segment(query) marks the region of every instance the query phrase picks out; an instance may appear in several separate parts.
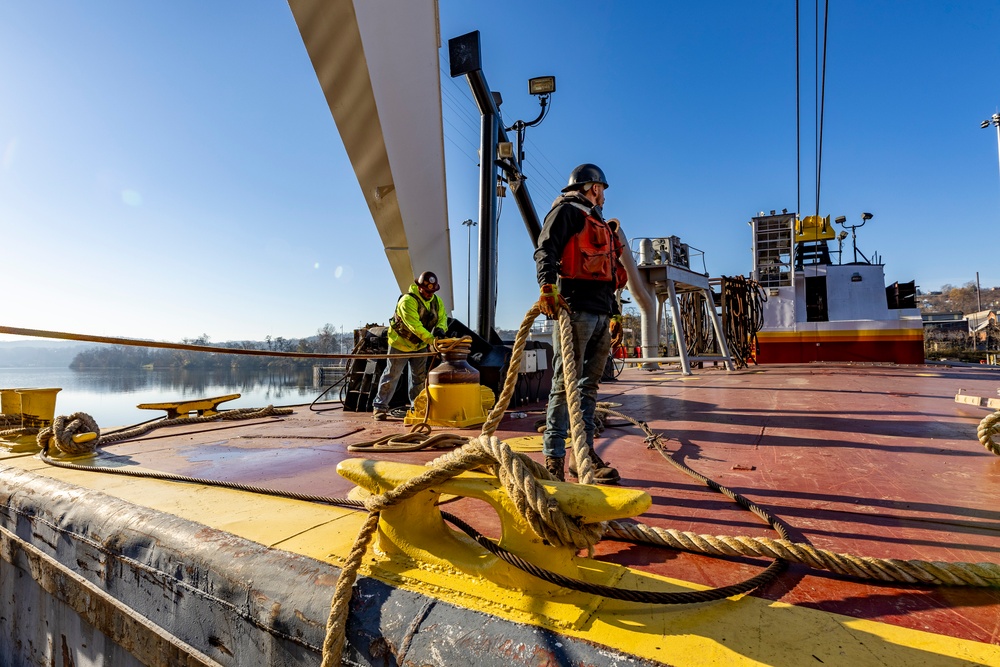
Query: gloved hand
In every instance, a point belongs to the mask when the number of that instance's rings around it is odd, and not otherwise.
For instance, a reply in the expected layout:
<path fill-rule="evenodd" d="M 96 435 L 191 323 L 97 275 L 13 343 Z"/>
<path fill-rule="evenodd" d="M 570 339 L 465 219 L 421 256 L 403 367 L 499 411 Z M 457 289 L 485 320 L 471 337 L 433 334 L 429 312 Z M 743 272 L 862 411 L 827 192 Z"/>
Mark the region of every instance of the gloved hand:
<path fill-rule="evenodd" d="M 442 338 L 446 337 L 446 331 L 439 327 L 433 328 L 432 334 L 435 339 Z"/>
<path fill-rule="evenodd" d="M 619 347 L 623 344 L 624 338 L 624 334 L 622 324 L 622 315 L 613 315 L 610 320 L 609 329 L 611 336 L 611 343 L 612 349 Z"/>
<path fill-rule="evenodd" d="M 541 312 L 551 319 L 557 319 L 559 310 L 564 308 L 568 311 L 570 310 L 567 303 L 564 298 L 560 295 L 558 286 L 554 284 L 545 284 L 540 286 L 540 298 L 538 302 Z"/>

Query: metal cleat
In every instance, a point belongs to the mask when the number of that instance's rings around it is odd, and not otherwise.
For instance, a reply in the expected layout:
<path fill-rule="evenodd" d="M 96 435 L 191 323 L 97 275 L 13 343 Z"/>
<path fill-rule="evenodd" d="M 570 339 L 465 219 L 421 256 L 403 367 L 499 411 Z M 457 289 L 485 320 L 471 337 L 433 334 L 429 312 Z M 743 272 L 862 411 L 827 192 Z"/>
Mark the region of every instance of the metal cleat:
<path fill-rule="evenodd" d="M 137 405 L 137 409 L 166 410 L 168 419 L 187 417 L 194 413 L 198 416 L 213 416 L 219 413 L 218 406 L 224 402 L 240 398 L 241 394 L 237 393 L 218 397 L 207 398 L 175 403 L 150 403 Z"/>
<path fill-rule="evenodd" d="M 406 557 L 426 567 L 456 569 L 469 576 L 485 578 L 501 586 L 538 595 L 566 594 L 567 590 L 539 579 L 506 563 L 487 551 L 465 534 L 446 525 L 438 506 L 443 494 L 486 501 L 496 512 L 502 525 L 499 546 L 538 566 L 565 576 L 597 583 L 609 583 L 606 569 L 594 568 L 594 562 L 577 556 L 574 546 L 551 546 L 533 532 L 495 476 L 480 473 L 466 472 L 419 493 L 381 512 L 374 549 L 389 558 Z M 589 524 L 638 516 L 652 504 L 647 492 L 628 489 L 564 483 L 539 480 L 548 496 L 555 499 L 563 512 Z M 338 465 L 338 473 L 374 494 L 381 494 L 427 472 L 428 467 L 392 462 L 349 458 Z"/>

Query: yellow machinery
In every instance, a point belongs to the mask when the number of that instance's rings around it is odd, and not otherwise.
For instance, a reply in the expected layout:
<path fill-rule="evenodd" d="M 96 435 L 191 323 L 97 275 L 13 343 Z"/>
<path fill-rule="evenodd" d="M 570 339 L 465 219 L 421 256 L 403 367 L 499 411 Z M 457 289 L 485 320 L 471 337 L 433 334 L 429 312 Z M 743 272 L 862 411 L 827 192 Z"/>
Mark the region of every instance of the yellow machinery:
<path fill-rule="evenodd" d="M 794 241 L 798 243 L 806 241 L 833 240 L 836 235 L 829 216 L 824 217 L 820 216 L 807 216 L 796 221 Z"/>
<path fill-rule="evenodd" d="M 438 344 L 445 361 L 428 372 L 428 385 L 416 398 L 411 409 L 403 419 L 406 424 L 426 423 L 430 425 L 462 428 L 485 423 L 489 412 L 496 399 L 491 389 L 480 386 L 480 373 L 465 360 L 471 348 L 471 338 L 467 338 L 442 340 Z"/>
<path fill-rule="evenodd" d="M 36 434 L 38 430 L 51 426 L 55 414 L 56 395 L 62 388 L 14 388 L 10 389 L 0 389 L 0 413 L 3 419 L 0 423 L 0 429 L 9 433 L 0 439 L 0 444 L 13 451 L 26 451 L 36 448 Z"/>

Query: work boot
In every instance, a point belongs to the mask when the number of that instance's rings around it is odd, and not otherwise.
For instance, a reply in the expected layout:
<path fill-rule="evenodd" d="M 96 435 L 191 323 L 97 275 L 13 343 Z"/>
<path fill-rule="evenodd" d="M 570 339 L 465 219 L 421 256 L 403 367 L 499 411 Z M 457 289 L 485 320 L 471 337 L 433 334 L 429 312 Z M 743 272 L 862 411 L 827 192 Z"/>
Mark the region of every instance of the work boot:
<path fill-rule="evenodd" d="M 602 460 L 597 454 L 593 447 L 589 448 L 589 456 L 595 467 L 595 482 L 601 484 L 617 484 L 620 480 L 620 476 L 617 470 Z M 570 456 L 569 473 L 574 477 L 579 477 L 575 460 L 575 456 Z"/>
<path fill-rule="evenodd" d="M 387 412 L 383 410 L 375 409 L 373 415 L 374 421 L 383 421 L 387 420 Z"/>
<path fill-rule="evenodd" d="M 557 457 L 545 456 L 545 467 L 552 476 L 559 481 L 564 482 L 565 480 L 564 463 L 564 457 Z"/>

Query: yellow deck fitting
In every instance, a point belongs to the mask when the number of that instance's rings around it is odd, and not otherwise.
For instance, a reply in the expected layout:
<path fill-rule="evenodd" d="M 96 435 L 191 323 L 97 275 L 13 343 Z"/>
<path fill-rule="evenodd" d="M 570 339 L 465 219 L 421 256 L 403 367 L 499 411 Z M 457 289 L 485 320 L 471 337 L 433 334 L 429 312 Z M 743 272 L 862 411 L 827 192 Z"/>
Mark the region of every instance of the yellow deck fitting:
<path fill-rule="evenodd" d="M 212 416 L 218 414 L 218 406 L 224 402 L 240 398 L 240 393 L 216 397 L 199 399 L 190 401 L 171 403 L 150 403 L 136 405 L 138 409 L 166 410 L 168 419 L 190 416 L 193 412 L 200 416 Z"/>
<path fill-rule="evenodd" d="M 509 589 L 521 590 L 529 594 L 549 596 L 568 593 L 564 589 L 544 581 L 511 566 L 488 552 L 467 536 L 447 526 L 437 505 L 443 493 L 485 501 L 498 513 L 501 525 L 500 547 L 532 562 L 543 564 L 546 569 L 573 578 L 589 580 L 596 574 L 571 546 L 553 546 L 546 543 L 532 531 L 496 477 L 480 473 L 465 472 L 381 511 L 375 549 L 390 558 L 406 557 L 427 565 L 460 570 L 468 575 L 481 577 Z M 545 481 L 543 487 L 546 494 L 556 500 L 563 512 L 590 523 L 640 516 L 651 504 L 651 497 L 644 491 L 612 487 L 562 483 Z M 348 458 L 337 466 L 338 473 L 374 494 L 380 494 L 428 471 L 428 467 L 392 462 Z"/>
<path fill-rule="evenodd" d="M 413 407 L 404 417 L 404 424 L 417 424 L 426 421 L 429 425 L 456 428 L 465 428 L 485 423 L 495 400 L 493 390 L 478 384 L 461 384 L 431 385 L 421 391 L 413 403 Z"/>
<path fill-rule="evenodd" d="M 963 393 L 964 390 L 960 389 L 958 394 L 955 395 L 955 402 L 972 405 L 978 407 L 985 407 L 996 410 L 1000 408 L 1000 398 L 988 398 L 966 394 Z"/>
<path fill-rule="evenodd" d="M 0 447 L 13 452 L 21 452 L 37 450 L 36 431 L 51 426 L 54 418 L 56 397 L 61 388 L 12 388 L 10 389 L 0 389 L 0 413 L 6 416 L 7 420 L 13 419 L 15 423 L 6 422 L 0 429 L 23 429 L 28 432 L 0 439 Z"/>

